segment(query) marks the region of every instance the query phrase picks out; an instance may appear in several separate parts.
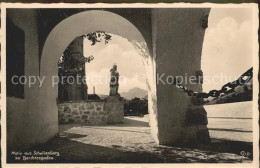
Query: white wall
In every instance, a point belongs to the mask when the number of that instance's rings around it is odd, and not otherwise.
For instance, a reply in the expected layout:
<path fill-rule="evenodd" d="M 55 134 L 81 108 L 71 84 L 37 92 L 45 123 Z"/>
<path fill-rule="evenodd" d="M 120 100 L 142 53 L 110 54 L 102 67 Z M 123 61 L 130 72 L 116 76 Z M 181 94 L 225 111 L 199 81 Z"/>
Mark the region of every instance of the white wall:
<path fill-rule="evenodd" d="M 57 126 L 58 122 L 49 120 L 54 116 L 50 116 L 46 113 L 42 112 L 39 108 L 39 92 L 39 88 L 36 84 L 30 87 L 28 84 L 24 86 L 24 99 L 13 98 L 13 97 L 7 98 L 7 136 L 9 149 L 16 147 L 20 148 L 30 146 L 39 143 L 44 142 L 54 136 L 57 132 Z M 35 10 L 20 10 L 19 12 L 14 9 L 8 9 L 7 16 L 14 24 L 25 32 L 25 76 L 34 76 L 39 75 L 39 58 L 38 37 L 37 14 Z M 46 99 L 42 99 L 42 101 L 46 101 Z"/>

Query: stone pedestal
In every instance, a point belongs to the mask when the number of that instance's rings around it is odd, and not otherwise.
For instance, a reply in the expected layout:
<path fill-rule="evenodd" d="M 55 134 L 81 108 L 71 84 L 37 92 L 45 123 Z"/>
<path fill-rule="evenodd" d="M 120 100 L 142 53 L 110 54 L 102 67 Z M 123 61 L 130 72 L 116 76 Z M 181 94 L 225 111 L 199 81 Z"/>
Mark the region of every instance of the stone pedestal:
<path fill-rule="evenodd" d="M 107 123 L 110 124 L 119 123 L 123 123 L 124 117 L 124 103 L 122 97 L 119 96 L 121 95 L 116 95 L 114 96 L 110 96 L 107 98 L 106 109 L 108 117 L 107 119 Z"/>

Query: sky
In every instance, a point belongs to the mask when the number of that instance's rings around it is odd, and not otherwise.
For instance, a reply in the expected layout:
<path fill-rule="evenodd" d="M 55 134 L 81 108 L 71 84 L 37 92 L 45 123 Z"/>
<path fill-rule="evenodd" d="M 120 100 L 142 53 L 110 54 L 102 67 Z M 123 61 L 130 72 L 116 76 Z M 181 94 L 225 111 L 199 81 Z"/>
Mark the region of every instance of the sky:
<path fill-rule="evenodd" d="M 214 89 L 219 89 L 226 83 L 234 80 L 253 65 L 252 60 L 252 47 L 251 49 L 252 41 L 251 28 L 252 20 L 251 16 L 252 14 L 250 9 L 246 9 L 212 8 L 209 17 L 208 29 L 206 29 L 202 53 L 202 59 L 201 66 L 204 76 L 212 81 L 214 77 L 214 82 L 208 82 L 203 84 L 203 91 L 208 91 Z M 141 78 L 137 79 L 134 75 L 135 73 L 140 74 L 145 74 L 141 56 L 137 52 L 131 43 L 125 38 L 112 34 L 112 40 L 110 40 L 108 44 L 104 44 L 104 41 L 93 46 L 89 45 L 91 44 L 86 38 L 84 41 L 84 57 L 92 55 L 96 58 L 92 62 L 86 64 L 86 71 L 88 88 L 88 93 L 93 93 L 93 86 L 95 86 L 95 90 L 97 94 L 108 94 L 109 90 L 109 82 L 110 70 L 115 63 L 118 67 L 118 71 L 121 79 L 119 89 L 119 93 L 126 92 L 132 88 L 137 87 L 142 89 L 146 89 L 145 79 Z M 101 82 L 99 82 L 98 74 L 103 76 Z M 92 76 L 93 80 L 89 80 Z"/>
<path fill-rule="evenodd" d="M 251 9 L 220 9 L 216 9 L 212 8 L 210 13 L 209 18 L 208 28 L 206 29 L 202 53 L 202 70 L 205 76 L 215 81 L 207 84 L 203 84 L 203 91 L 208 91 L 214 89 L 221 89 L 222 85 L 223 85 L 230 81 L 234 81 L 238 77 L 246 71 L 253 66 L 252 45 L 252 26 Z M 222 80 L 220 79 L 222 74 Z"/>
<path fill-rule="evenodd" d="M 106 44 L 103 42 L 97 43 L 93 46 L 91 46 L 91 42 L 84 38 L 84 56 L 86 57 L 92 55 L 94 56 L 94 60 L 90 63 L 86 63 L 86 72 L 88 88 L 88 93 L 91 94 L 93 93 L 93 86 L 95 86 L 95 94 L 103 94 L 108 95 L 110 90 L 109 85 L 110 74 L 110 70 L 115 63 L 117 66 L 117 70 L 120 76 L 119 87 L 119 93 L 126 92 L 135 87 L 141 88 L 146 90 L 146 86 L 144 78 L 136 78 L 134 74 L 145 74 L 143 65 L 142 58 L 137 52 L 133 45 L 126 39 L 120 36 L 112 34 L 112 39 Z M 102 74 L 102 78 L 98 76 Z"/>

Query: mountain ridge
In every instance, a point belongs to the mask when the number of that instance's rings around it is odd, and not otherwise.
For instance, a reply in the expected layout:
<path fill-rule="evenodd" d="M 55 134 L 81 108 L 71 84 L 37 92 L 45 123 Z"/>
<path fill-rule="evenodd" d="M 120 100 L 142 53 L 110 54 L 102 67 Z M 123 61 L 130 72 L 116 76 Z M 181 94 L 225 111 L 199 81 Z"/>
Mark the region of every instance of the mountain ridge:
<path fill-rule="evenodd" d="M 136 97 L 141 98 L 143 98 L 147 96 L 147 90 L 146 90 L 139 88 L 136 87 L 131 89 L 127 92 L 120 93 L 121 97 L 123 97 L 129 100 L 131 100 L 131 99 Z"/>

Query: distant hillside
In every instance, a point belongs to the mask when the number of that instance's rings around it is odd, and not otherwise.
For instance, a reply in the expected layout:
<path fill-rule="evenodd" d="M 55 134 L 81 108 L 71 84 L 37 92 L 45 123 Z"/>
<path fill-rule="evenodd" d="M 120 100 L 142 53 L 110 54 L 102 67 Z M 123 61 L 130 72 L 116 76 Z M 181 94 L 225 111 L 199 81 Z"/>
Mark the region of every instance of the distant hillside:
<path fill-rule="evenodd" d="M 145 90 L 138 88 L 134 88 L 132 89 L 131 89 L 127 92 L 120 93 L 121 97 L 123 97 L 129 100 L 136 97 L 141 98 L 145 98 L 143 97 L 147 96 L 147 90 Z"/>
<path fill-rule="evenodd" d="M 234 91 L 234 92 L 228 94 L 224 94 L 217 98 L 214 98 L 210 100 L 209 99 L 205 101 L 205 105 L 216 104 L 230 103 L 235 102 L 252 101 L 253 91 L 253 85 L 252 80 L 246 84 L 242 86 L 237 86 Z"/>

